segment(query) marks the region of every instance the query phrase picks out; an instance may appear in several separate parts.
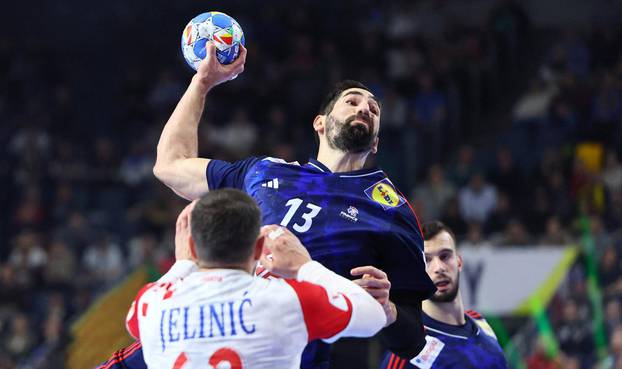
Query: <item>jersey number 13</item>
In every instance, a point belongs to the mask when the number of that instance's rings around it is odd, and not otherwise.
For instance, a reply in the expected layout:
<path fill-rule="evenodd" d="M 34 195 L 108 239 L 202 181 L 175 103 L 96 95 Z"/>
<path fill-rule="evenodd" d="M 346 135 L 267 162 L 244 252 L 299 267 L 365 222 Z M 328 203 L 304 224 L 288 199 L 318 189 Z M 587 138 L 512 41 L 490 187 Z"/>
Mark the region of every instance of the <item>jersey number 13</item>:
<path fill-rule="evenodd" d="M 312 203 L 306 203 L 305 209 L 303 208 L 304 212 L 302 213 L 301 218 L 305 221 L 301 224 L 297 223 L 299 222 L 294 223 L 292 227 L 296 232 L 301 233 L 307 232 L 311 227 L 313 222 L 313 218 L 317 216 L 322 209 L 321 207 Z M 301 198 L 292 198 L 285 204 L 289 209 L 280 223 L 281 226 L 287 227 L 298 210 L 304 202 Z"/>

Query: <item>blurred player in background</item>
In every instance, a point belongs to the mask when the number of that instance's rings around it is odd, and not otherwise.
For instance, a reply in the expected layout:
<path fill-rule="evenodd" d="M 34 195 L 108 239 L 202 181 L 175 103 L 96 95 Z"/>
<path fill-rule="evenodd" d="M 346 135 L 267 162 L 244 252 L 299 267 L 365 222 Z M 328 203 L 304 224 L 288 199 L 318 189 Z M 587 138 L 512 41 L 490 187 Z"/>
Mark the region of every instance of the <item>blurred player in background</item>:
<path fill-rule="evenodd" d="M 341 276 L 361 276 L 356 282 L 382 304 L 387 315 L 387 326 L 380 335 L 387 347 L 405 357 L 415 356 L 425 344 L 421 315 L 421 301 L 429 297 L 436 289 L 425 271 L 422 237 L 416 216 L 404 198 L 379 168 L 363 169 L 368 154 L 377 152 L 381 108 L 375 96 L 361 82 L 344 81 L 328 94 L 313 122 L 313 127 L 319 139 L 319 155 L 306 164 L 288 163 L 281 159 L 253 157 L 233 163 L 198 157 L 198 127 L 208 92 L 217 85 L 230 80 L 243 71 L 247 51 L 242 47 L 239 59 L 229 65 L 222 65 L 216 60 L 214 46 L 208 42 L 207 55 L 165 126 L 159 141 L 154 174 L 177 194 L 192 201 L 211 190 L 229 187 L 244 190 L 256 200 L 262 212 L 262 224 L 281 224 L 299 237 L 313 258 Z M 319 340 L 308 345 L 303 354 L 301 368 L 329 368 L 329 345 Z M 142 368 L 140 361 L 141 351 L 139 347 L 130 353 L 119 354 L 119 366 L 131 362 L 136 369 Z"/>
<path fill-rule="evenodd" d="M 180 369 L 205 368 L 208 364 L 215 368 L 220 364 L 236 369 L 247 368 L 299 368 L 302 351 L 309 340 L 320 339 L 332 342 L 343 336 L 369 337 L 378 332 L 386 323 L 386 316 L 381 305 L 362 288 L 313 261 L 296 236 L 285 228 L 277 226 L 265 226 L 260 230 L 260 210 L 251 197 L 238 190 L 225 189 L 209 193 L 184 209 L 177 220 L 175 243 L 177 261 L 168 273 L 157 282 L 148 284 L 139 292 L 129 311 L 127 323 L 128 331 L 142 342 L 144 357 L 150 369 Z M 254 278 L 253 271 L 260 257 L 268 271 L 283 278 L 274 279 Z"/>
<path fill-rule="evenodd" d="M 437 292 L 428 300 L 423 302 L 423 321 L 426 331 L 426 345 L 420 354 L 410 359 L 405 359 L 391 352 L 385 354 L 381 365 L 381 369 L 400 369 L 409 368 L 432 369 L 506 369 L 507 364 L 501 348 L 492 329 L 481 315 L 471 309 L 465 311 L 459 289 L 459 280 L 462 267 L 462 257 L 457 253 L 455 236 L 449 227 L 438 221 L 425 223 L 422 228 L 425 241 L 425 256 L 427 264 L 427 272 L 437 288 Z"/>

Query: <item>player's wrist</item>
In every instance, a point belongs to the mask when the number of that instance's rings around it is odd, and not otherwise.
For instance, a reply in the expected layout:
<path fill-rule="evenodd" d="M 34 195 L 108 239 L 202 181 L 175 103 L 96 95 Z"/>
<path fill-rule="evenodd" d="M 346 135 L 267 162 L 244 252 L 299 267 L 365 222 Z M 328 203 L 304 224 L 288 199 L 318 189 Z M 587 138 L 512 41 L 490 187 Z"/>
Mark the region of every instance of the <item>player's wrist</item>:
<path fill-rule="evenodd" d="M 194 85 L 199 92 L 203 95 L 206 95 L 215 85 L 214 83 L 210 81 L 208 77 L 204 76 L 202 76 L 197 73 L 192 78 L 191 85 Z"/>
<path fill-rule="evenodd" d="M 397 308 L 395 304 L 389 300 L 386 301 L 388 302 L 383 305 L 383 308 L 387 317 L 387 322 L 385 325 L 385 327 L 390 325 L 396 321 L 397 319 Z"/>

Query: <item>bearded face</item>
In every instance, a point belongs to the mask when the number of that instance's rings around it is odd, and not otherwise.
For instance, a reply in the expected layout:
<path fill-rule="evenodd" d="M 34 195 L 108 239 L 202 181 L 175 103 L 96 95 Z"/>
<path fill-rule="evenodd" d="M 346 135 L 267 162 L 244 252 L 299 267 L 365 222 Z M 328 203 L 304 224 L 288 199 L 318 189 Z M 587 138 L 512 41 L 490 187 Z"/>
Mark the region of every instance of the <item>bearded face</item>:
<path fill-rule="evenodd" d="M 360 153 L 371 150 L 373 146 L 375 137 L 373 129 L 373 125 L 371 117 L 360 114 L 350 116 L 343 121 L 329 114 L 326 119 L 326 136 L 330 147 L 348 153 Z"/>
<path fill-rule="evenodd" d="M 458 272 L 454 278 L 447 276 L 435 276 L 435 284 L 437 287 L 437 291 L 429 298 L 433 302 L 440 303 L 451 302 L 455 300 L 457 295 L 459 291 L 459 287 L 460 273 Z"/>

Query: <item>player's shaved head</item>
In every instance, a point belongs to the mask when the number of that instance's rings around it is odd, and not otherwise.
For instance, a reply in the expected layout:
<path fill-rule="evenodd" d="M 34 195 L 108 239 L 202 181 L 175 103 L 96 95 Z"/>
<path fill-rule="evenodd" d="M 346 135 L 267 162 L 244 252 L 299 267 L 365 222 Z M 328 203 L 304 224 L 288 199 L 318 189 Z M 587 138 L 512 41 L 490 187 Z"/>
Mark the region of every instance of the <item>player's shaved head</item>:
<path fill-rule="evenodd" d="M 191 213 L 191 234 L 196 245 L 199 258 L 207 262 L 228 265 L 246 262 L 251 255 L 260 230 L 260 209 L 252 198 L 244 192 L 233 189 L 222 189 L 209 192 L 197 202 Z"/>

